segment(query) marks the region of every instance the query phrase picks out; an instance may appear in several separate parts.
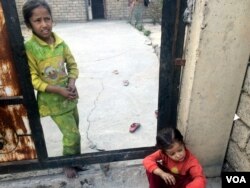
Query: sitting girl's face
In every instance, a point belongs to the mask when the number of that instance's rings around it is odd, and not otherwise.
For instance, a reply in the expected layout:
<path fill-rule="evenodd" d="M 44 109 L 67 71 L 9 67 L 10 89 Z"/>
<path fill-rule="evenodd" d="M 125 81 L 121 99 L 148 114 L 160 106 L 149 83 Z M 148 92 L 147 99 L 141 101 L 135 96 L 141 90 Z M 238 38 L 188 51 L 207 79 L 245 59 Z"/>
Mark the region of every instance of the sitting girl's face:
<path fill-rule="evenodd" d="M 181 162 L 184 161 L 186 154 L 185 148 L 183 143 L 178 142 L 174 142 L 172 145 L 172 147 L 166 150 L 165 151 L 166 155 L 172 159 L 173 160 L 177 162 Z"/>

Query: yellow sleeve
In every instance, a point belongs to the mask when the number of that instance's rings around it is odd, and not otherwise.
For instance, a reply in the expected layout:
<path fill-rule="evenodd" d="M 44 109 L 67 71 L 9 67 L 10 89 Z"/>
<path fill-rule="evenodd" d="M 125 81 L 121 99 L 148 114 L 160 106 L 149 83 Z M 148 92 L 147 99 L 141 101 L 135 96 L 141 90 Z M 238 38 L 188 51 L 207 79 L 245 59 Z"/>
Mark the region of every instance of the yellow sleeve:
<path fill-rule="evenodd" d="M 36 61 L 31 54 L 27 51 L 26 52 L 28 59 L 28 61 L 31 77 L 32 84 L 35 90 L 41 91 L 44 92 L 48 85 L 47 83 L 42 80 L 41 79 L 39 75 L 39 73 Z"/>
<path fill-rule="evenodd" d="M 65 44 L 64 55 L 65 53 L 66 65 L 67 71 L 68 73 L 68 77 L 71 78 L 77 79 L 79 74 L 79 71 L 77 67 L 77 64 L 68 46 L 66 45 L 68 44 Z"/>

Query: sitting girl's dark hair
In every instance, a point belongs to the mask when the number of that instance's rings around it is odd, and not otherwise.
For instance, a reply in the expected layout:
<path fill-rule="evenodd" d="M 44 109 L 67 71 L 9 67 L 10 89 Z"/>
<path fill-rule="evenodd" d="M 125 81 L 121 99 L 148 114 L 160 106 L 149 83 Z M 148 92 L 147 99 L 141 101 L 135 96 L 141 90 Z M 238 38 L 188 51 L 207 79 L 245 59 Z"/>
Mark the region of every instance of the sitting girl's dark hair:
<path fill-rule="evenodd" d="M 165 128 L 160 131 L 159 132 L 156 137 L 156 147 L 159 149 L 163 150 L 170 149 L 174 142 L 181 142 L 179 143 L 184 144 L 183 137 L 179 130 L 175 128 Z"/>

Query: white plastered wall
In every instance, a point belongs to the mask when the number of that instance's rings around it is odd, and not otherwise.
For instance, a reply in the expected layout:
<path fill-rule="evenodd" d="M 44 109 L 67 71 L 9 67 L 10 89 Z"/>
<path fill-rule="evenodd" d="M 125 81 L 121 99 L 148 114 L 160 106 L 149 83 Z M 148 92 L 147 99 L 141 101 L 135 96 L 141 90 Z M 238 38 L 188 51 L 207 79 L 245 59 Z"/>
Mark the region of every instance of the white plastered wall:
<path fill-rule="evenodd" d="M 185 136 L 185 140 L 188 146 L 191 150 L 200 160 L 204 167 L 207 177 L 219 176 L 221 171 L 230 135 L 234 117 L 249 56 L 250 48 L 250 0 L 196 0 L 191 24 L 187 27 L 187 32 L 184 59 L 186 59 L 186 64 L 183 70 L 178 118 L 178 127 Z"/>

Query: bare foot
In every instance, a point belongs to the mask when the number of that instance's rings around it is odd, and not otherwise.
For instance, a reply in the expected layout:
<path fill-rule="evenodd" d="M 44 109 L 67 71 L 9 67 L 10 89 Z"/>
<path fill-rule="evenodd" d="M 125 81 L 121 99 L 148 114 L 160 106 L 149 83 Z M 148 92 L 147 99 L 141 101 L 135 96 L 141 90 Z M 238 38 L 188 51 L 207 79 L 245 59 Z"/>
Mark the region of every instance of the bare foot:
<path fill-rule="evenodd" d="M 67 178 L 77 178 L 78 176 L 77 170 L 73 167 L 64 167 L 63 169 L 64 173 Z"/>

